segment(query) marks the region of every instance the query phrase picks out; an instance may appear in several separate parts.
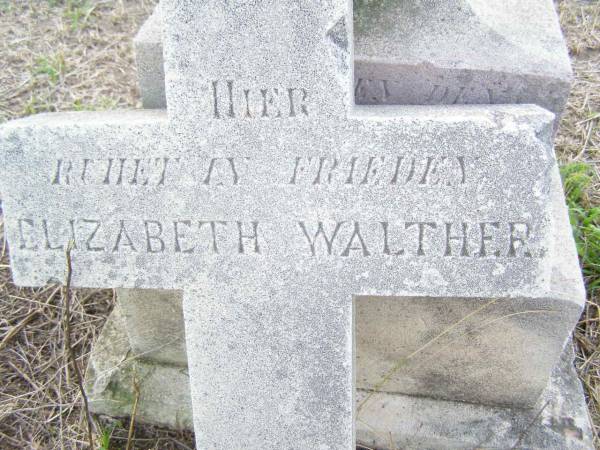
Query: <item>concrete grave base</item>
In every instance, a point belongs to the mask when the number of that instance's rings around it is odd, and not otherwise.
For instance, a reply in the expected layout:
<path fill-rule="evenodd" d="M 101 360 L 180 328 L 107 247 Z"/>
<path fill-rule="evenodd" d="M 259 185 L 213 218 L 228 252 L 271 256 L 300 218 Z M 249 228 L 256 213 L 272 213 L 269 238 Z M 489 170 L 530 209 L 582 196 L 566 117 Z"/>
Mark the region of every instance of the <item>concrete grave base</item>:
<path fill-rule="evenodd" d="M 534 409 L 516 409 L 493 407 L 388 393 L 374 394 L 363 406 L 356 421 L 357 442 L 371 448 L 388 450 L 413 448 L 424 449 L 513 449 L 592 449 L 591 429 L 583 392 L 572 363 L 573 353 L 570 344 L 564 352 L 550 379 L 549 383 Z M 131 349 L 120 310 L 116 308 L 106 325 L 92 354 L 87 371 L 87 389 L 93 412 L 116 417 L 130 416 L 134 396 L 133 383 L 134 377 L 139 381 L 140 397 L 136 420 L 173 428 L 192 428 L 191 401 L 189 391 L 189 379 L 186 366 L 161 363 L 135 356 Z M 357 406 L 369 393 L 359 389 L 357 393 Z"/>
<path fill-rule="evenodd" d="M 89 397 L 91 410 L 95 413 L 115 417 L 125 417 L 131 415 L 134 398 L 134 379 L 139 383 L 140 395 L 136 420 L 176 429 L 193 429 L 188 369 L 186 365 L 159 362 L 153 359 L 146 359 L 135 354 L 130 345 L 122 312 L 117 305 L 107 321 L 100 336 L 93 349 L 86 373 L 86 390 Z"/>

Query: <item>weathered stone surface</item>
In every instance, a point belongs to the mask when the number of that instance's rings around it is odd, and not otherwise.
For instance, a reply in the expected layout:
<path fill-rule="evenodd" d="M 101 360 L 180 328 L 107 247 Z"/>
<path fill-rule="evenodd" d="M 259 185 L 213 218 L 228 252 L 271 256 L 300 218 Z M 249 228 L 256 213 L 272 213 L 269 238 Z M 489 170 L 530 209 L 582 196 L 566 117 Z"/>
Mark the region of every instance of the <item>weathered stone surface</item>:
<path fill-rule="evenodd" d="M 357 441 L 374 448 L 385 450 L 412 448 L 437 450 L 474 449 L 518 449 L 537 450 L 554 449 L 587 450 L 593 449 L 591 428 L 587 409 L 580 382 L 572 365 L 573 352 L 569 344 L 553 372 L 548 385 L 534 407 L 526 410 L 491 407 L 466 403 L 441 401 L 418 397 L 385 393 L 375 394 L 371 399 L 368 407 L 359 417 L 357 424 Z M 358 391 L 358 404 L 369 394 L 365 391 Z"/>
<path fill-rule="evenodd" d="M 539 330 L 548 327 L 558 330 L 565 328 L 562 315 L 551 312 L 552 304 L 543 309 L 544 300 L 504 299 L 500 304 L 489 299 L 455 298 L 380 298 L 358 297 L 355 301 L 355 324 L 357 389 L 373 389 L 394 393 L 415 393 L 419 396 L 448 398 L 448 392 L 456 392 L 456 387 L 469 386 L 471 402 L 476 397 L 480 403 L 499 403 L 490 399 L 490 393 L 497 397 L 499 391 L 513 392 L 512 399 L 507 394 L 504 402 L 519 405 L 525 400 L 530 403 L 536 400 L 534 391 L 523 392 L 519 379 L 525 374 L 543 384 L 546 369 L 552 362 L 546 349 L 549 342 L 545 334 L 539 334 Z M 555 245 L 562 255 L 555 257 L 551 286 L 564 298 L 582 299 L 584 295 L 560 181 L 556 176 L 552 189 L 552 199 Z M 127 323 L 128 334 L 155 335 L 153 340 L 144 341 L 147 345 L 137 348 L 136 353 L 151 354 L 161 347 L 162 321 L 166 319 L 170 322 L 168 329 L 183 328 L 183 315 L 179 310 L 182 298 L 175 295 L 165 300 L 178 311 L 172 316 L 166 317 L 167 308 L 155 308 L 152 291 L 125 290 L 125 294 L 120 299 L 122 306 L 130 310 L 135 319 Z M 180 347 L 169 347 L 177 359 L 185 353 L 185 344 L 180 341 Z M 565 336 L 564 331 L 557 334 L 557 344 Z M 477 307 L 482 308 L 478 313 L 472 314 Z M 492 386 L 489 382 L 490 378 L 496 380 Z M 137 343 L 141 342 L 139 337 L 132 340 Z M 385 376 L 396 368 L 392 376 Z M 457 392 L 455 399 L 462 398 Z M 379 385 L 385 377 L 385 384 Z"/>
<path fill-rule="evenodd" d="M 135 355 L 146 360 L 153 360 L 160 364 L 169 364 L 187 366 L 187 357 L 186 353 L 181 291 L 117 289 L 117 296 L 123 321 L 125 322 L 131 348 Z"/>
<path fill-rule="evenodd" d="M 559 345 L 568 334 L 565 317 L 555 309 L 554 300 L 539 298 L 484 299 L 466 298 L 380 298 L 358 297 L 355 302 L 357 387 L 363 389 L 467 401 L 482 404 L 498 404 L 498 392 L 504 392 L 505 405 L 530 406 L 536 402 L 537 396 L 529 383 L 539 383 L 543 387 L 547 368 L 552 366 L 554 358 L 548 359 L 548 345 Z M 550 284 L 556 298 L 570 298 L 584 301 L 585 295 L 559 176 L 554 175 L 551 198 L 555 238 L 552 274 Z M 546 326 L 557 331 L 553 339 L 538 332 Z M 521 377 L 525 374 L 530 378 L 526 381 Z"/>
<path fill-rule="evenodd" d="M 499 2 L 491 2 L 484 0 L 391 0 L 375 3 L 372 8 L 364 7 L 356 16 L 356 36 L 355 56 L 358 103 L 378 104 L 535 103 L 561 116 L 569 93 L 572 74 L 567 50 L 552 0 L 510 0 Z"/>
<path fill-rule="evenodd" d="M 421 42 L 399 40 L 392 46 L 386 44 L 405 33 L 415 33 L 417 28 L 403 20 L 391 21 L 395 14 L 401 12 L 403 17 L 420 17 L 430 26 L 446 14 L 449 21 L 471 17 L 468 22 L 451 23 L 443 27 L 482 27 L 487 19 L 501 23 L 506 10 L 513 8 L 510 2 L 495 6 L 493 12 L 475 3 L 459 10 L 455 1 L 429 5 L 435 14 L 425 18 L 425 7 L 409 2 L 386 2 L 381 4 L 370 4 L 362 10 L 355 12 L 357 53 L 356 74 L 368 73 L 372 81 L 357 79 L 357 101 L 367 103 L 387 102 L 426 103 L 449 103 L 453 87 L 444 96 L 438 84 L 428 87 L 439 91 L 435 97 L 427 95 L 409 83 L 402 94 L 416 96 L 404 100 L 384 92 L 383 80 L 389 71 L 398 70 L 400 78 L 412 77 L 420 82 L 431 83 L 430 79 L 422 76 L 422 71 L 440 69 L 418 64 L 400 64 L 402 47 L 408 42 L 414 46 Z M 472 304 L 484 305 L 490 300 L 417 298 L 393 299 L 370 299 L 362 297 L 357 300 L 357 319 L 364 330 L 357 329 L 358 349 L 358 386 L 371 386 L 400 358 L 424 343 L 424 336 L 441 334 L 446 326 L 472 312 Z M 559 102 L 552 105 L 544 103 L 549 96 L 531 95 L 555 77 L 563 85 L 569 81 L 570 73 L 568 58 L 552 4 L 546 0 L 518 6 L 517 17 L 524 17 L 524 10 L 536 9 L 539 20 L 514 21 L 513 25 L 519 28 L 519 37 L 528 34 L 530 29 L 535 29 L 534 36 L 545 36 L 539 42 L 556 63 L 537 66 L 538 72 L 545 72 L 544 76 L 513 78 L 520 84 L 532 83 L 511 93 L 499 82 L 493 82 L 495 77 L 501 77 L 503 83 L 511 80 L 505 72 L 524 70 L 528 67 L 518 66 L 509 58 L 500 61 L 497 54 L 492 58 L 488 47 L 508 45 L 508 41 L 483 39 L 484 30 L 476 37 L 482 40 L 482 46 L 468 49 L 481 57 L 448 65 L 456 79 L 470 79 L 471 85 L 464 89 L 457 86 L 455 90 L 464 94 L 453 100 L 459 102 L 487 103 L 494 99 L 481 97 L 499 89 L 500 101 L 528 101 L 541 103 L 560 113 L 562 109 Z M 508 383 L 514 373 L 519 373 L 519 364 L 544 357 L 533 343 L 539 337 L 530 329 L 523 336 L 516 329 L 512 340 L 487 338 L 481 348 L 465 356 L 472 364 L 465 366 L 451 359 L 447 363 L 453 370 L 456 379 L 456 366 L 470 368 L 458 373 L 458 379 L 476 378 L 479 372 L 471 370 L 484 353 L 505 355 L 507 359 L 502 366 L 506 369 Z M 565 290 L 565 297 L 582 298 L 582 286 L 578 272 L 568 222 L 564 222 L 564 204 L 557 212 L 557 217 L 563 217 L 557 229 L 558 245 L 571 250 L 562 258 L 557 258 L 556 274 L 553 280 L 555 288 Z M 493 323 L 522 319 L 523 314 L 514 310 L 523 307 L 523 299 L 514 299 L 512 307 L 507 302 L 486 306 L 481 314 Z M 423 390 L 427 377 L 418 370 L 407 378 L 386 383 L 391 392 Z M 155 12 L 143 28 L 155 30 L 144 35 L 154 46 L 161 45 L 160 15 Z M 458 383 L 446 372 L 428 376 L 436 380 L 431 393 L 452 389 L 447 383 Z M 472 77 L 464 77 L 469 64 L 483 64 L 483 57 L 488 58 L 489 68 L 495 63 L 494 70 L 485 71 L 486 79 L 482 81 L 483 65 L 474 69 Z M 369 327 L 370 323 L 391 323 L 396 324 L 406 322 L 408 326 L 391 326 Z M 142 304 L 143 293 L 129 292 L 126 302 L 138 295 L 138 304 Z M 509 350 L 520 346 L 522 360 L 515 359 Z M 559 186 L 554 202 L 558 206 L 562 201 L 562 190 Z M 421 53 L 424 58 L 436 56 L 428 47 Z M 426 28 L 439 40 L 440 28 Z M 140 313 L 145 316 L 160 315 L 144 308 Z M 391 37 L 386 40 L 381 37 L 384 26 Z M 531 305 L 531 310 L 539 310 L 540 305 L 538 301 Z M 470 340 L 471 334 L 465 331 L 461 339 Z M 388 350 L 372 348 L 373 345 L 388 346 Z M 421 333 L 414 330 L 415 324 L 422 324 Z M 506 328 L 496 327 L 495 332 L 504 333 Z M 508 319 L 499 319 L 503 314 L 512 314 Z M 475 324 L 482 319 L 479 315 L 474 315 Z M 487 389 L 485 382 L 477 392 Z M 516 93 L 522 98 L 507 98 Z M 369 56 L 361 57 L 361 48 Z M 545 371 L 546 364 L 536 366 Z M 461 329 L 471 326 L 463 322 Z M 454 342 L 454 346 L 460 347 L 459 342 Z M 369 362 L 361 364 L 361 358 Z M 482 401 L 487 397 L 483 391 Z M 486 370 L 498 370 L 490 367 Z"/>
<path fill-rule="evenodd" d="M 559 117 L 563 112 L 569 92 L 572 74 L 567 50 L 552 0 L 534 0 L 530 1 L 510 0 L 491 4 L 478 0 L 429 0 L 425 3 L 414 0 L 392 0 L 383 2 L 364 2 L 364 6 L 355 12 L 355 94 L 357 104 L 451 104 L 534 103 L 551 110 Z M 137 60 L 142 62 L 138 70 L 144 105 L 148 107 L 166 107 L 163 70 L 161 15 L 156 11 L 145 24 L 136 38 L 140 50 Z M 152 50 L 151 55 L 141 54 L 147 48 Z"/>
<path fill-rule="evenodd" d="M 189 388 L 189 376 L 185 367 L 169 364 L 161 364 L 156 360 L 148 360 L 137 354 L 130 346 L 125 324 L 121 312 L 117 306 L 104 327 L 98 340 L 95 344 L 88 364 L 85 387 L 90 401 L 90 408 L 94 413 L 116 417 L 125 417 L 131 415 L 135 397 L 134 382 L 138 383 L 140 395 L 136 416 L 136 420 L 177 429 L 193 427 L 191 400 Z"/>
<path fill-rule="evenodd" d="M 555 258 L 547 193 L 556 167 L 550 151 L 551 117 L 535 107 L 478 107 L 448 113 L 442 109 L 405 109 L 401 118 L 385 120 L 385 130 L 377 116 L 361 121 L 352 120 L 344 131 L 332 129 L 321 136 L 345 136 L 346 144 L 326 146 L 339 149 L 338 161 L 347 161 L 356 148 L 370 148 L 370 155 L 414 158 L 421 173 L 427 165 L 422 149 L 435 149 L 450 159 L 464 158 L 466 179 L 457 165 L 444 176 L 449 185 L 421 183 L 415 179 L 390 189 L 376 185 L 336 186 L 349 176 L 333 170 L 330 185 L 314 188 L 314 172 L 289 184 L 298 155 L 312 154 L 282 145 L 264 148 L 250 165 L 254 178 L 227 190 L 218 183 L 232 180 L 230 171 L 215 179 L 216 185 L 197 183 L 198 176 L 210 166 L 210 151 L 199 153 L 202 143 L 179 146 L 179 138 L 172 138 L 161 113 L 60 114 L 14 121 L 2 127 L 6 224 L 15 281 L 36 286 L 61 277 L 64 269 L 63 243 L 71 238 L 71 220 L 75 221 L 74 285 L 175 289 L 198 286 L 203 290 L 189 307 L 220 305 L 212 312 L 203 311 L 201 326 L 191 332 L 187 323 L 188 350 L 198 358 L 220 356 L 245 364 L 250 353 L 278 382 L 261 373 L 250 383 L 249 368 L 234 367 L 226 375 L 214 376 L 221 361 L 197 364 L 210 368 L 199 375 L 198 388 L 216 391 L 213 383 L 239 376 L 246 399 L 277 386 L 321 399 L 324 391 L 312 389 L 339 380 L 340 367 L 328 360 L 334 347 L 348 354 L 342 358 L 352 365 L 351 338 L 336 334 L 342 330 L 351 334 L 351 294 L 439 297 L 500 297 L 508 305 L 518 296 L 540 299 L 540 308 L 552 309 L 547 322 L 521 321 L 521 329 L 539 324 L 538 335 L 546 337 L 547 375 L 578 315 L 582 299 L 564 297 L 551 290 L 549 281 Z M 514 390 L 490 392 L 486 400 L 493 403 L 532 402 L 547 379 L 531 364 L 531 373 L 516 374 Z M 120 185 L 117 174 L 104 184 L 109 157 L 117 161 L 121 155 L 145 160 L 144 178 L 135 179 L 126 163 Z M 328 234 L 342 221 L 330 255 L 324 241 L 315 246 L 314 257 L 303 228 L 313 237 L 321 220 Z M 225 294 L 233 280 L 244 280 L 239 296 L 248 326 L 239 327 L 240 316 L 225 313 L 236 297 Z M 465 255 L 460 240 L 450 240 L 450 255 L 446 255 L 445 223 L 450 223 L 453 237 L 466 222 L 469 236 Z M 296 362 L 281 359 L 293 354 L 299 338 L 287 339 L 297 333 L 305 334 L 301 341 L 320 343 Z M 303 300 L 273 302 L 274 292 L 264 286 L 296 286 L 292 296 Z M 208 224 L 199 236 L 198 220 L 228 222 L 219 229 L 217 254 Z M 438 395 L 477 401 L 470 385 Z M 276 409 L 282 398 L 274 397 L 259 409 L 288 418 L 293 413 Z M 68 186 L 62 172 L 53 186 L 59 160 L 73 162 Z M 163 173 L 165 156 L 181 159 L 175 177 Z M 292 142 L 318 142 L 307 129 L 296 135 L 288 129 Z M 486 256 L 482 256 L 480 223 L 500 223 L 488 229 L 492 241 L 483 240 Z M 327 369 L 303 379 L 307 364 Z M 253 221 L 260 222 L 259 249 L 253 238 Z M 389 224 L 389 249 L 385 248 L 382 222 Z M 418 226 L 410 223 L 431 223 L 421 241 Z M 223 333 L 231 339 L 222 349 L 215 342 Z M 328 388 L 337 395 L 327 401 L 337 407 L 341 392 Z M 502 355 L 491 355 L 490 367 L 505 359 Z M 562 332 L 550 319 L 562 315 Z M 362 226 L 363 249 L 354 224 Z M 336 417 L 351 418 L 350 406 Z M 225 306 L 213 298 L 201 297 L 208 294 L 225 299 Z M 352 378 L 343 389 L 351 398 Z M 489 382 L 502 384 L 503 372 Z M 92 158 L 82 179 L 84 160 Z M 281 313 L 268 312 L 274 303 Z M 318 411 L 331 414 L 320 402 Z M 85 189 L 87 200 L 80 199 L 81 189 Z M 286 373 L 276 372 L 275 367 L 286 367 Z M 333 279 L 343 291 L 334 291 Z M 316 280 L 310 290 L 306 280 Z M 332 327 L 334 320 L 348 321 Z M 204 417 L 220 417 L 212 411 Z M 403 247 L 405 253 L 394 256 Z"/>
<path fill-rule="evenodd" d="M 164 86 L 164 79 L 163 52 L 161 39 L 162 33 L 162 23 L 160 17 L 159 5 L 154 12 L 142 26 L 134 39 L 134 47 L 138 77 L 138 82 L 141 93 L 143 107 L 150 109 L 166 108 L 166 102 Z"/>
<path fill-rule="evenodd" d="M 534 408 L 527 410 L 493 407 L 456 402 L 433 400 L 426 398 L 387 393 L 377 394 L 367 405 L 356 423 L 357 442 L 383 450 L 393 450 L 401 448 L 462 449 L 485 448 L 508 449 L 592 449 L 592 435 L 585 401 L 579 380 L 572 365 L 572 349 L 568 345 L 552 374 L 548 384 Z M 91 356 L 87 377 L 87 387 L 93 412 L 118 417 L 130 415 L 134 396 L 132 374 L 137 373 L 141 393 L 136 421 L 177 428 L 192 428 L 192 413 L 187 372 L 170 365 L 163 365 L 132 357 L 132 350 L 127 345 L 126 327 L 117 308 L 106 326 Z M 369 394 L 365 391 L 358 390 L 357 404 Z"/>

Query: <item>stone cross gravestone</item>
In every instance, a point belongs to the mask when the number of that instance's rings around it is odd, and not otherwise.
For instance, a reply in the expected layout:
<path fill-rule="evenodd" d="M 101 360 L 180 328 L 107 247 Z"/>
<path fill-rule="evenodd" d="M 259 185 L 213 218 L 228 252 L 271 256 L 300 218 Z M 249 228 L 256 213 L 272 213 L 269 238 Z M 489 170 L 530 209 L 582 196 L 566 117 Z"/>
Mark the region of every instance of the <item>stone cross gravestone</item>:
<path fill-rule="evenodd" d="M 353 296 L 497 298 L 511 306 L 521 298 L 538 298 L 539 312 L 559 318 L 563 326 L 547 331 L 546 353 L 557 358 L 581 306 L 551 289 L 553 246 L 551 208 L 547 198 L 557 171 L 551 144 L 552 116 L 537 107 L 417 108 L 354 108 L 351 99 L 351 41 L 349 7 L 341 0 L 314 3 L 297 1 L 165 2 L 165 67 L 168 116 L 161 112 L 80 113 L 43 115 L 9 123 L 0 129 L 7 234 L 15 283 L 32 286 L 63 278 L 65 242 L 74 240 L 74 286 L 183 289 L 194 420 L 199 448 L 351 448 L 353 444 Z"/>

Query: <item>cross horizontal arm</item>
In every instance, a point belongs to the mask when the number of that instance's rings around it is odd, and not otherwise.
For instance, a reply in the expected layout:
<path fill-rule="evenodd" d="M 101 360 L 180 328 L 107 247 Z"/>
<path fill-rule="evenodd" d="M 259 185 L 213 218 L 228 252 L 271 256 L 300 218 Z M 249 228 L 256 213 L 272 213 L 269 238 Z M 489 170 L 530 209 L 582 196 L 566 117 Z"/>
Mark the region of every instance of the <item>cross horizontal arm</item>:
<path fill-rule="evenodd" d="M 548 140 L 552 116 L 535 107 L 494 108 L 494 113 L 480 106 L 449 117 L 446 111 L 420 109 L 419 115 L 406 108 L 402 117 L 388 117 L 385 109 L 368 110 L 343 123 L 282 121 L 278 128 L 269 120 L 245 142 L 225 145 L 210 129 L 184 141 L 170 129 L 162 113 L 58 114 L 42 125 L 36 119 L 16 121 L 2 128 L 5 211 L 15 279 L 22 285 L 42 285 L 50 279 L 61 279 L 64 268 L 63 249 L 69 240 L 74 240 L 74 285 L 95 287 L 114 286 L 153 288 L 180 288 L 193 284 L 207 273 L 227 266 L 248 265 L 269 268 L 291 259 L 317 273 L 332 266 L 357 294 L 368 288 L 385 294 L 393 285 L 396 294 L 405 290 L 439 295 L 498 294 L 501 286 L 511 285 L 513 289 L 543 289 L 550 228 L 546 197 L 554 162 Z M 482 144 L 479 136 L 484 133 L 490 138 Z"/>

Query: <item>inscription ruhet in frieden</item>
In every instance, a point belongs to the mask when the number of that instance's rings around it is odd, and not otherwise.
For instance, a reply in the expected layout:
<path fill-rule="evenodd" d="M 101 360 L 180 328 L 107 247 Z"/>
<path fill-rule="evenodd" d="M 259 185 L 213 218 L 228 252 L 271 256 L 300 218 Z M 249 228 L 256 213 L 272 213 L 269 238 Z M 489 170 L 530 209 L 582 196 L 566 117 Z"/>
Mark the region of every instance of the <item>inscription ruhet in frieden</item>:
<path fill-rule="evenodd" d="M 248 156 L 230 156 L 183 158 L 176 157 L 132 158 L 123 157 L 94 159 L 84 158 L 79 160 L 57 159 L 50 170 L 50 183 L 56 185 L 131 185 L 152 186 L 173 185 L 191 181 L 203 185 L 236 185 L 242 183 L 282 183 L 312 185 L 326 184 L 402 186 L 406 184 L 421 185 L 450 185 L 467 183 L 467 165 L 481 164 L 476 160 L 465 160 L 464 156 L 447 156 L 433 153 L 429 155 L 400 155 L 382 156 L 354 155 L 344 159 L 333 156 L 295 156 L 276 175 L 278 179 L 258 179 L 259 168 L 251 166 L 258 163 Z"/>
<path fill-rule="evenodd" d="M 64 278 L 64 244 L 73 239 L 73 286 L 183 289 L 190 381 L 198 448 L 278 448 L 354 449 L 352 296 L 361 294 L 484 297 L 544 296 L 549 286 L 552 224 L 547 195 L 556 167 L 551 148 L 552 115 L 534 106 L 452 109 L 357 108 L 352 107 L 351 42 L 347 28 L 352 16 L 346 1 L 261 0 L 248 2 L 162 0 L 165 29 L 165 75 L 168 111 L 50 114 L 12 122 L 0 127 L 0 184 L 14 280 L 20 285 L 39 285 Z"/>

